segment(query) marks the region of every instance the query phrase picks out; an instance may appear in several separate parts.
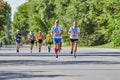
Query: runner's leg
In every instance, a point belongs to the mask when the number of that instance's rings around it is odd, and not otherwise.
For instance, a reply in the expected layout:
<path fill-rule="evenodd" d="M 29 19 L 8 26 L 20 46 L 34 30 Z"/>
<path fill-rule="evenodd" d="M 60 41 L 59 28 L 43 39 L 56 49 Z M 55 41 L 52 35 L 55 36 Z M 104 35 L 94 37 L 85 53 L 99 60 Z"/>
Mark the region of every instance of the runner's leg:
<path fill-rule="evenodd" d="M 58 43 L 54 42 L 54 49 L 56 55 L 57 53 L 57 44 Z"/>
<path fill-rule="evenodd" d="M 76 54 L 78 41 L 75 41 L 74 44 L 74 56 L 76 59 Z"/>
<path fill-rule="evenodd" d="M 32 42 L 30 45 L 30 50 L 32 54 L 33 45 Z"/>
<path fill-rule="evenodd" d="M 18 52 L 18 45 L 16 41 L 16 52 Z"/>
<path fill-rule="evenodd" d="M 39 52 L 41 52 L 41 48 L 42 44 L 40 42 L 39 44 Z"/>
<path fill-rule="evenodd" d="M 71 46 L 71 54 L 73 54 L 74 44 L 74 42 L 72 41 L 70 42 Z"/>
<path fill-rule="evenodd" d="M 57 48 L 59 51 L 60 53 L 60 43 L 58 43 Z"/>
<path fill-rule="evenodd" d="M 18 54 L 19 52 L 20 44 L 16 43 L 16 47 Z"/>
<path fill-rule="evenodd" d="M 49 42 L 48 44 L 48 52 L 50 52 L 51 48 L 51 44 Z"/>
<path fill-rule="evenodd" d="M 76 53 L 77 49 L 78 41 L 75 41 L 74 48 L 74 53 Z"/>
<path fill-rule="evenodd" d="M 16 40 L 16 50 L 18 54 L 19 52 L 20 44 L 20 40 Z"/>

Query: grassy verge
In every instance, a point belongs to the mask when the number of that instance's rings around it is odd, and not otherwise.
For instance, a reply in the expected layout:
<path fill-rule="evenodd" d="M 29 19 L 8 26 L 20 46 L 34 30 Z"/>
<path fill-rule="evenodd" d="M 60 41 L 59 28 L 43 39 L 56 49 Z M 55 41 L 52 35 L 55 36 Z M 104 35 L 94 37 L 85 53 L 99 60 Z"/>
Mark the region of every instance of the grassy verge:
<path fill-rule="evenodd" d="M 69 41 L 67 42 L 63 42 L 62 45 L 64 47 L 70 46 L 70 42 Z"/>
<path fill-rule="evenodd" d="M 114 44 L 113 43 L 109 43 L 107 44 L 95 46 L 92 47 L 101 48 L 118 48 L 119 50 L 120 47 L 114 47 Z"/>
<path fill-rule="evenodd" d="M 109 43 L 107 44 L 95 46 L 89 46 L 92 48 L 115 48 L 120 49 L 120 45 L 119 47 L 114 47 L 114 44 L 113 43 Z M 70 46 L 70 42 L 69 41 L 67 42 L 63 42 L 62 45 L 64 47 Z M 87 46 L 81 46 L 84 47 L 89 47 Z M 79 47 L 81 47 L 80 45 Z"/>

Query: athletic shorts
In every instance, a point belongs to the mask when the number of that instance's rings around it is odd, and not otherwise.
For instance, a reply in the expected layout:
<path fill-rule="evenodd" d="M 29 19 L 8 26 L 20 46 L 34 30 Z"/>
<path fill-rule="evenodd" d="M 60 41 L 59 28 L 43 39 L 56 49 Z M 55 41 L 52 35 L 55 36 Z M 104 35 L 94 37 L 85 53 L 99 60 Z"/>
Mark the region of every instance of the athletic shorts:
<path fill-rule="evenodd" d="M 21 40 L 20 42 L 20 39 L 16 39 L 15 42 L 16 44 L 20 44 Z"/>
<path fill-rule="evenodd" d="M 72 42 L 78 41 L 78 39 L 70 39 L 71 43 Z"/>
<path fill-rule="evenodd" d="M 42 43 L 42 40 L 40 39 L 39 38 L 38 43 Z"/>
<path fill-rule="evenodd" d="M 60 43 L 61 42 L 61 38 L 53 38 L 53 42 L 56 43 Z"/>
<path fill-rule="evenodd" d="M 30 44 L 34 44 L 34 40 L 30 40 Z"/>

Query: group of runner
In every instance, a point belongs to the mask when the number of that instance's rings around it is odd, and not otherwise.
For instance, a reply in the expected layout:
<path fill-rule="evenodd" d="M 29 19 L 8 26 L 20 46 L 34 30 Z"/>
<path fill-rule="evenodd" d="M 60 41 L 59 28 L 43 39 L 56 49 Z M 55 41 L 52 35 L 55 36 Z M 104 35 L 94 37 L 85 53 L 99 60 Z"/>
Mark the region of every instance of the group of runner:
<path fill-rule="evenodd" d="M 62 50 L 61 49 L 61 45 L 63 32 L 63 29 L 61 25 L 59 25 L 59 21 L 57 20 L 56 20 L 54 25 L 48 33 L 46 37 L 46 39 L 48 46 L 47 45 L 48 49 L 48 52 L 52 51 L 51 50 L 51 45 L 53 41 L 54 44 L 54 52 L 57 59 L 58 57 L 58 51 Z M 68 32 L 68 33 L 70 37 L 71 50 L 71 54 L 74 54 L 75 59 L 76 57 L 77 48 L 78 42 L 78 38 L 80 34 L 80 28 L 78 26 L 77 22 L 73 22 L 73 26 L 71 26 Z M 28 37 L 30 44 L 30 51 L 32 54 L 32 50 L 34 45 L 35 40 L 35 38 L 38 44 L 39 52 L 41 52 L 42 43 L 43 39 L 43 35 L 41 31 L 40 30 L 38 34 L 36 38 L 33 31 L 30 31 L 28 35 Z M 14 37 L 15 39 L 16 47 L 16 51 L 19 53 L 20 44 L 22 35 L 21 34 L 19 30 L 17 30 Z"/>

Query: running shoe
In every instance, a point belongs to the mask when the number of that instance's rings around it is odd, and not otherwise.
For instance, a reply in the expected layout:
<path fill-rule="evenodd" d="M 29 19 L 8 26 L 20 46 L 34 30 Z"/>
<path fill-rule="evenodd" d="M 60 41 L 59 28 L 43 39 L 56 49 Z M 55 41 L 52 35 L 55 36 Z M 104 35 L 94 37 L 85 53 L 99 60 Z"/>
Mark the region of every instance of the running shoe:
<path fill-rule="evenodd" d="M 76 58 L 76 54 L 74 54 L 74 58 Z"/>
<path fill-rule="evenodd" d="M 73 51 L 71 51 L 71 54 L 73 54 Z"/>
<path fill-rule="evenodd" d="M 19 53 L 19 50 L 17 50 L 17 53 Z"/>
<path fill-rule="evenodd" d="M 56 58 L 58 58 L 58 54 L 56 54 Z"/>
<path fill-rule="evenodd" d="M 41 48 L 39 48 L 39 52 L 41 52 Z"/>

